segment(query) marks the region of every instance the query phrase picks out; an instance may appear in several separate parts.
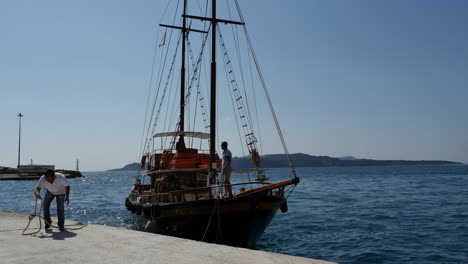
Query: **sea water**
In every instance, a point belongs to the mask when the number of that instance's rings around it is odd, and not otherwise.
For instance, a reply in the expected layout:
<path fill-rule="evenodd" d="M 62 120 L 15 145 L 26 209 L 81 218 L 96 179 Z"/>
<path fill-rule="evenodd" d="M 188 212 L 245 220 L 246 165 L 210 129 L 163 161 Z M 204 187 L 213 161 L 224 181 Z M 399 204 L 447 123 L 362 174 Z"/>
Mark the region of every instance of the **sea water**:
<path fill-rule="evenodd" d="M 287 213 L 278 213 L 257 244 L 257 249 L 280 253 L 343 263 L 468 263 L 468 165 L 431 166 L 336 167 L 308 168 L 297 168 L 301 182 L 289 195 L 288 201 L 289 209 Z M 137 174 L 136 172 L 85 172 L 86 178 L 80 179 L 69 179 L 71 190 L 70 203 L 66 208 L 66 218 L 86 223 L 98 224 L 133 229 L 133 215 L 126 210 L 124 203 Z M 0 209 L 26 213 L 31 213 L 34 208 L 35 199 L 33 193 L 36 181 L 0 181 Z M 267 174 L 271 181 L 281 180 L 291 176 L 290 170 L 282 169 L 268 169 Z M 237 181 L 242 179 L 240 175 L 232 175 Z M 54 201 L 52 207 L 52 215 L 56 214 Z"/>

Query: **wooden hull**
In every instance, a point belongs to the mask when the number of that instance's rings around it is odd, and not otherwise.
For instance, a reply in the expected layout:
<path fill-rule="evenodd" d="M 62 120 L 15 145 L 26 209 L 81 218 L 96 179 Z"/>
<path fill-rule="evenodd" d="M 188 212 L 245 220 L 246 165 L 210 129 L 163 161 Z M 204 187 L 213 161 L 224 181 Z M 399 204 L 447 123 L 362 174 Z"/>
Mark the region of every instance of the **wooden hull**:
<path fill-rule="evenodd" d="M 166 204 L 143 209 L 141 215 L 149 220 L 145 227 L 145 231 L 161 234 L 207 242 L 216 243 L 240 247 L 254 248 L 257 241 L 273 218 L 278 209 L 287 201 L 284 197 L 272 196 L 267 195 L 267 191 L 246 196 L 222 199 L 216 199 L 202 200 L 187 202 Z M 138 214 L 140 210 L 131 210 Z M 129 203 L 127 200 L 127 208 Z"/>

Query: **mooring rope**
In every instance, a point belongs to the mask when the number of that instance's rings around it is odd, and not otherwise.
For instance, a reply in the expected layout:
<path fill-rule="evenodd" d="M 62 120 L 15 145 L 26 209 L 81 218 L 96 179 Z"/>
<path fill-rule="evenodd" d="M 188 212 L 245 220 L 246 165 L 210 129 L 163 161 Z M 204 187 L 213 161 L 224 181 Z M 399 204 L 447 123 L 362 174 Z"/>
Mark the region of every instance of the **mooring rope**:
<path fill-rule="evenodd" d="M 41 215 L 42 211 L 42 199 L 40 199 L 36 198 L 36 200 L 34 208 L 34 213 L 28 216 L 29 220 L 29 221 L 27 225 L 22 232 L 22 235 L 33 235 L 41 231 L 42 227 L 42 220 L 41 222 L 39 218 L 39 227 L 38 231 L 29 233 L 25 233 L 34 218 L 35 217 L 37 216 L 36 211 L 37 213 L 37 200 L 41 200 L 41 204 L 39 212 L 39 216 Z"/>
<path fill-rule="evenodd" d="M 211 224 L 212 219 L 216 208 L 218 206 L 219 208 L 219 201 L 220 200 L 216 199 L 214 204 L 213 207 L 209 221 L 206 228 L 203 236 L 201 240 L 203 242 L 210 226 Z"/>
<path fill-rule="evenodd" d="M 47 224 L 52 227 L 59 228 L 58 226 L 54 225 L 46 220 L 41 215 L 43 206 L 43 202 L 41 198 L 36 198 L 33 214 L 29 215 L 29 221 L 27 225 L 22 232 L 22 235 L 34 235 L 40 232 L 42 228 L 42 223 L 41 219 Z M 25 233 L 26 231 L 29 227 L 32 221 L 35 217 L 38 217 L 39 221 L 39 228 L 36 232 Z M 67 230 L 79 230 L 87 226 L 89 224 L 85 224 L 77 223 L 79 224 L 65 225 L 65 226 Z M 41 200 L 40 205 L 39 214 L 37 214 L 37 208 L 38 200 Z M 77 226 L 80 225 L 79 227 L 74 228 L 70 228 L 70 226 Z"/>

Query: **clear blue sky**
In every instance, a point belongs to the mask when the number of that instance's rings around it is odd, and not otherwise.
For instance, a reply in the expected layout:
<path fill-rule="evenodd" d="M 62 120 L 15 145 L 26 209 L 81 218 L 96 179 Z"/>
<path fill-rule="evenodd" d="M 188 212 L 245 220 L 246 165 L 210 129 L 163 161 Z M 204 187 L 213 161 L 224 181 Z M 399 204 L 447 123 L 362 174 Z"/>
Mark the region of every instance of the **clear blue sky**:
<path fill-rule="evenodd" d="M 341 156 L 350 155 L 362 158 L 387 159 L 437 159 L 468 162 L 468 15 L 468 2 L 461 0 L 442 1 L 422 0 L 365 1 L 325 0 L 320 1 L 240 0 L 244 15 L 290 150 L 315 155 Z M 0 165 L 15 166 L 17 155 L 18 112 L 24 113 L 22 162 L 26 163 L 55 164 L 59 168 L 74 168 L 74 159 L 80 158 L 82 170 L 101 170 L 115 168 L 137 160 L 151 68 L 157 25 L 167 1 L 130 1 L 116 0 L 86 1 L 17 0 L 0 2 Z M 281 152 L 278 142 L 266 135 L 263 143 L 267 153 Z M 233 146 L 234 156 L 240 152 Z"/>

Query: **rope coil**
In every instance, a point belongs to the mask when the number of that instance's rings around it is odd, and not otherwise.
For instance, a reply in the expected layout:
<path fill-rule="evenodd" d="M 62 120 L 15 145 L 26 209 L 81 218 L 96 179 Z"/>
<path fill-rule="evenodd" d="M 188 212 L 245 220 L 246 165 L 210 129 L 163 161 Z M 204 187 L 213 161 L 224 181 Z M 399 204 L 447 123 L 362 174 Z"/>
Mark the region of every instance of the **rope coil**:
<path fill-rule="evenodd" d="M 34 212 L 28 216 L 29 221 L 27 225 L 22 232 L 22 235 L 34 235 L 40 232 L 42 228 L 42 223 L 41 218 L 44 222 L 44 223 L 50 226 L 57 228 L 59 228 L 58 226 L 54 225 L 50 222 L 46 221 L 41 215 L 42 214 L 43 202 L 41 198 L 36 198 L 34 209 Z M 32 221 L 35 217 L 38 217 L 39 221 L 39 228 L 37 231 L 33 232 L 25 233 L 28 229 Z M 83 228 L 87 226 L 89 224 L 85 224 L 77 223 L 79 224 L 65 225 L 66 229 L 71 230 L 78 230 Z M 38 200 L 41 200 L 40 205 L 39 214 L 37 214 L 37 210 Z M 70 226 L 80 226 L 75 228 L 70 228 Z"/>

